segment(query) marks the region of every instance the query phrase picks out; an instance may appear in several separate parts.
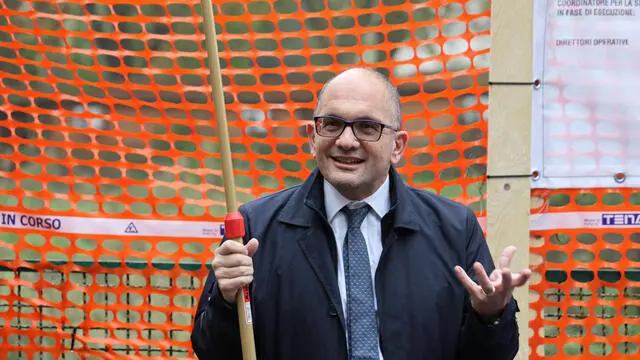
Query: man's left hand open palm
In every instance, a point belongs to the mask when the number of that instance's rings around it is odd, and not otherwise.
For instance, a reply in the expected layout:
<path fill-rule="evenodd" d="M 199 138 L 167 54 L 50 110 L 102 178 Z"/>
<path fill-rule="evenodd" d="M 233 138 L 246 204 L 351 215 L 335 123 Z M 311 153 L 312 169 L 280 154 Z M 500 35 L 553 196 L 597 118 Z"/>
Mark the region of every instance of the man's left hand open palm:
<path fill-rule="evenodd" d="M 480 263 L 476 262 L 473 267 L 479 283 L 474 282 L 462 268 L 457 265 L 455 270 L 457 277 L 466 289 L 470 296 L 471 305 L 478 315 L 485 317 L 491 317 L 499 315 L 505 308 L 510 300 L 514 289 L 525 284 L 531 276 L 531 270 L 528 268 L 516 273 L 511 272 L 510 267 L 511 260 L 516 251 L 516 247 L 510 246 L 504 249 L 499 260 L 498 267 L 488 276 L 484 268 Z"/>

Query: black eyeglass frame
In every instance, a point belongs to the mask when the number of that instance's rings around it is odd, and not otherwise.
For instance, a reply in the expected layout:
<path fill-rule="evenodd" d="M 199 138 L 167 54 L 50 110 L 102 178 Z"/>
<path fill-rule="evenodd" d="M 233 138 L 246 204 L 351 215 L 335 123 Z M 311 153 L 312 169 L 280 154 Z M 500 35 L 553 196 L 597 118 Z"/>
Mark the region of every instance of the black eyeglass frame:
<path fill-rule="evenodd" d="M 314 116 L 314 126 L 316 134 L 323 137 L 332 138 L 337 138 L 341 136 L 344 131 L 347 127 L 352 127 L 352 131 L 354 135 L 358 140 L 362 141 L 371 142 L 375 142 L 379 141 L 385 128 L 391 129 L 396 132 L 401 130 L 389 125 L 374 120 L 368 119 L 358 119 L 350 121 L 335 115 L 322 115 L 320 116 Z M 378 133 L 378 137 L 374 139 L 362 139 L 358 137 L 357 133 L 352 126 L 357 123 L 372 123 L 381 126 Z M 341 131 L 336 135 L 324 135 L 320 134 L 319 127 L 319 120 L 324 118 L 328 118 L 340 121 L 344 124 Z"/>

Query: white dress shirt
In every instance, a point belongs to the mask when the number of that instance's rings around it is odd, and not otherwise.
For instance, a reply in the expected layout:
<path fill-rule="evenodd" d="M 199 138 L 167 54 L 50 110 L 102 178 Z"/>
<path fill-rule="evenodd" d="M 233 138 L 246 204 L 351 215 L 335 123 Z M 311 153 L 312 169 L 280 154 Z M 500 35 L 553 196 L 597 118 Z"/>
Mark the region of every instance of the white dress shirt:
<path fill-rule="evenodd" d="M 346 320 L 347 315 L 346 306 L 346 292 L 344 267 L 342 255 L 343 245 L 347 227 L 347 220 L 345 214 L 340 211 L 347 204 L 351 207 L 358 207 L 363 202 L 368 204 L 371 208 L 361 226 L 361 230 L 367 245 L 369 261 L 370 263 L 372 283 L 374 291 L 374 305 L 377 311 L 377 301 L 375 291 L 375 274 L 380 256 L 382 252 L 381 227 L 381 219 L 388 211 L 390 206 L 389 181 L 388 176 L 384 183 L 375 193 L 361 201 L 351 201 L 343 196 L 330 184 L 325 179 L 324 184 L 324 196 L 326 215 L 335 235 L 337 254 L 337 268 L 338 284 L 342 302 L 343 311 Z M 379 348 L 380 359 L 383 359 L 380 349 Z"/>

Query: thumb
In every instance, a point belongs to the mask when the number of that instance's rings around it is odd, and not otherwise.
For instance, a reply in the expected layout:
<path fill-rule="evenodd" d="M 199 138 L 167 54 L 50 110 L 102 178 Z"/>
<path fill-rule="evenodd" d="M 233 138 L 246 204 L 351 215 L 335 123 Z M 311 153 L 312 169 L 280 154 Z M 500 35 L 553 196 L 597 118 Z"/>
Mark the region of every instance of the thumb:
<path fill-rule="evenodd" d="M 248 256 L 252 257 L 254 255 L 258 248 L 259 244 L 258 240 L 254 238 L 252 238 L 245 246 L 246 250 L 247 248 Z"/>

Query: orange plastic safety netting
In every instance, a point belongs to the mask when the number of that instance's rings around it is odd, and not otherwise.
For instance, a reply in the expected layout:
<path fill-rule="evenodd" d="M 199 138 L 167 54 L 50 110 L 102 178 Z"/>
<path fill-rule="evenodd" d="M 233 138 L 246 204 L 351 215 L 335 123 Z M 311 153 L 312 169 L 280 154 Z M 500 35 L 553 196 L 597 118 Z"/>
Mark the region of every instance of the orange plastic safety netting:
<path fill-rule="evenodd" d="M 215 126 L 207 82 L 200 7 L 196 1 L 92 2 L 0 1 L 0 199 L 2 232 L 0 236 L 0 351 L 10 358 L 40 358 L 193 357 L 188 340 L 195 304 L 220 233 L 219 224 L 225 211 Z M 240 202 L 301 182 L 313 167 L 301 126 L 311 117 L 317 91 L 330 76 L 352 65 L 375 67 L 388 75 L 401 91 L 405 124 L 412 138 L 400 171 L 409 183 L 467 203 L 483 216 L 490 6 L 487 1 L 329 1 L 217 1 L 216 11 L 226 98 Z M 533 356 L 572 356 L 580 354 L 613 358 L 638 355 L 638 231 L 631 229 L 577 229 L 566 231 L 533 230 L 533 262 L 539 277 L 531 287 L 538 297 L 531 305 L 537 315 L 531 324 Z M 549 214 L 598 210 L 634 210 L 640 202 L 636 191 L 589 191 L 533 193 L 545 199 L 533 213 Z"/>
<path fill-rule="evenodd" d="M 621 189 L 537 190 L 532 192 L 532 204 L 531 259 L 535 274 L 531 286 L 532 294 L 530 307 L 535 314 L 530 323 L 533 332 L 530 342 L 532 348 L 531 359 L 552 358 L 577 358 L 634 359 L 639 357 L 640 313 L 640 210 L 640 189 Z"/>
<path fill-rule="evenodd" d="M 208 81 L 199 1 L 34 1 L 0 0 L 0 223 L 3 228 L 0 238 L 0 352 L 14 358 L 77 358 L 194 357 L 188 340 L 198 296 L 221 231 L 219 226 L 225 211 L 215 123 Z M 388 75 L 401 92 L 405 125 L 412 136 L 400 171 L 408 182 L 469 204 L 482 215 L 486 156 L 486 127 L 490 5 L 487 1 L 322 0 L 317 1 L 214 1 L 227 112 L 240 203 L 300 182 L 314 167 L 301 126 L 311 118 L 318 90 L 329 77 L 353 65 L 376 68 Z"/>

